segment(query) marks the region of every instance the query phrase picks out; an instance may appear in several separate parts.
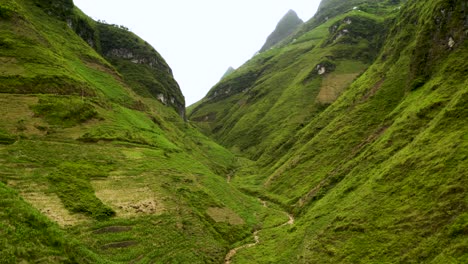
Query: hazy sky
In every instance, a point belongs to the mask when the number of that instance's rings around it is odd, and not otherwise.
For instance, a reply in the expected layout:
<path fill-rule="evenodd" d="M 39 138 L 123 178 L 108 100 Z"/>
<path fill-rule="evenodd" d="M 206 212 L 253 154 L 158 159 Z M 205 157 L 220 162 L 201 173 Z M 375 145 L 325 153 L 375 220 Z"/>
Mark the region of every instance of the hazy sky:
<path fill-rule="evenodd" d="M 215 85 L 230 66 L 236 68 L 240 66 L 253 56 L 263 45 L 268 35 L 272 32 L 279 21 L 289 9 L 294 9 L 302 20 L 307 21 L 315 14 L 320 0 L 199 0 L 131 0 L 74 0 L 74 4 L 94 19 L 104 20 L 108 23 L 121 25 L 125 26 L 151 44 L 165 59 L 173 71 L 175 78 L 179 84 L 185 97 L 187 106 L 203 98 L 211 87 Z"/>

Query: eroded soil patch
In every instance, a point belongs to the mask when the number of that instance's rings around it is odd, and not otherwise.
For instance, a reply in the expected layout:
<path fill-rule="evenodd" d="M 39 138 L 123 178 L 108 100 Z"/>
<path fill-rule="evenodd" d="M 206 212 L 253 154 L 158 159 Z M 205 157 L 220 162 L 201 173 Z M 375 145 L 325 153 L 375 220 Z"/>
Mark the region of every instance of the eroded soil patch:
<path fill-rule="evenodd" d="M 224 208 L 212 207 L 207 209 L 207 213 L 214 221 L 219 222 L 224 222 L 228 223 L 232 225 L 241 225 L 245 223 L 245 221 L 238 215 L 232 210 L 228 208 Z"/>

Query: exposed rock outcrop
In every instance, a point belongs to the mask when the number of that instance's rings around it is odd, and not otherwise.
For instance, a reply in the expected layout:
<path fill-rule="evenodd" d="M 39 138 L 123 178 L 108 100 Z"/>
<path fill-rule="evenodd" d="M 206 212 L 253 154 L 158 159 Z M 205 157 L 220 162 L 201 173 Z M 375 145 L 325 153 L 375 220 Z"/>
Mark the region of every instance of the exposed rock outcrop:
<path fill-rule="evenodd" d="M 178 114 L 185 120 L 185 100 L 179 86 L 173 76 L 172 71 L 166 62 L 154 48 L 131 32 L 122 27 L 102 23 L 98 23 L 99 38 L 102 55 L 113 64 L 135 91 L 142 96 L 155 98 L 162 103 L 175 109 Z"/>

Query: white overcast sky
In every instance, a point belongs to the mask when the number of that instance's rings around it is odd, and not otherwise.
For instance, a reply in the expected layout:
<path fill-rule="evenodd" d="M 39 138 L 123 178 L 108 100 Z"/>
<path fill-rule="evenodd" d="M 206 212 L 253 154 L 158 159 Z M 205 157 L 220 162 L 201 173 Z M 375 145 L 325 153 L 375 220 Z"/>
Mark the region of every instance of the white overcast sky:
<path fill-rule="evenodd" d="M 261 47 L 278 22 L 289 9 L 294 9 L 302 20 L 307 21 L 314 15 L 318 7 L 320 0 L 202 0 L 195 1 L 191 0 L 74 0 L 75 5 L 95 20 L 100 19 L 112 24 L 124 25 L 148 42 L 163 56 L 173 71 L 176 80 L 179 84 L 185 97 L 187 107 L 204 97 L 211 87 L 215 85 L 230 66 L 237 68 L 251 58 Z"/>

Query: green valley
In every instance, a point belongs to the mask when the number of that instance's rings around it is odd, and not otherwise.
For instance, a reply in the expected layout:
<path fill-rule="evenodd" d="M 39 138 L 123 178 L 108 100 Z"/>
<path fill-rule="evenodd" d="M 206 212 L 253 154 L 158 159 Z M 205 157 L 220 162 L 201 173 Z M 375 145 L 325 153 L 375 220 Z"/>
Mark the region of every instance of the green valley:
<path fill-rule="evenodd" d="M 185 108 L 185 99 L 168 64 L 153 47 L 125 27 L 93 20 L 76 7 L 72 0 L 1 0 L 0 6 L 0 263 L 468 263 L 468 4 L 457 0 L 352 0 L 323 0 L 316 15 L 305 23 L 291 10 L 280 22 L 259 53 L 239 68 L 231 68 L 200 102 Z"/>

